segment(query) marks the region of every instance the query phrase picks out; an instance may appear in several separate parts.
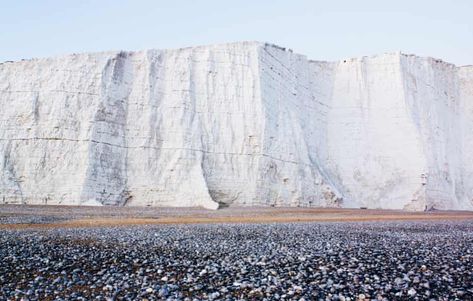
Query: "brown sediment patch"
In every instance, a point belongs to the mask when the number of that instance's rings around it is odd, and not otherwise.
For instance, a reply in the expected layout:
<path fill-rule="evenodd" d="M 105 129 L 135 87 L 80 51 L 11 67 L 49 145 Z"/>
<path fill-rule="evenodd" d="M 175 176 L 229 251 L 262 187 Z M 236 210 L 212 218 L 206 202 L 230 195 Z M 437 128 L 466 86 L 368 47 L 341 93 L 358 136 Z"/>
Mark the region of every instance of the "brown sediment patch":
<path fill-rule="evenodd" d="M 243 215 L 237 210 L 231 210 L 211 212 L 192 212 L 180 215 L 178 209 L 171 216 L 141 217 L 125 215 L 123 216 L 96 216 L 75 218 L 62 221 L 48 223 L 28 224 L 0 224 L 0 229 L 38 229 L 61 228 L 102 227 L 145 225 L 188 224 L 242 223 L 281 223 L 304 222 L 370 222 L 397 221 L 429 221 L 452 220 L 473 220 L 473 212 L 457 211 L 412 212 L 381 210 L 337 209 L 315 209 L 311 208 L 285 209 L 278 208 L 264 209 L 259 208 L 251 212 L 251 214 Z"/>

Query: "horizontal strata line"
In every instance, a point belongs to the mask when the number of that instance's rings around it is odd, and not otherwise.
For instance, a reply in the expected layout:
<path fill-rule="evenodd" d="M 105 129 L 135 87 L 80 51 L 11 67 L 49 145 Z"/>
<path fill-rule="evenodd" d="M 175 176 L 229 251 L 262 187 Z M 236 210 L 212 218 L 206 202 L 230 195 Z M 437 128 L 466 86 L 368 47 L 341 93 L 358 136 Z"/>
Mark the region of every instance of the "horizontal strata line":
<path fill-rule="evenodd" d="M 93 140 L 85 139 L 84 140 L 63 138 L 53 138 L 35 137 L 33 138 L 18 138 L 8 139 L 0 138 L 0 141 L 29 141 L 36 140 L 57 141 L 80 142 L 87 142 L 100 144 L 104 144 L 110 146 L 127 149 L 143 149 L 166 150 L 187 150 L 191 151 L 204 153 L 208 154 L 225 155 L 253 156 L 261 156 L 270 158 L 277 161 L 299 165 L 303 165 L 311 167 L 314 166 L 313 164 L 288 160 L 277 158 L 268 154 L 260 153 L 241 153 L 219 152 L 213 152 L 200 149 L 184 148 L 179 148 L 167 147 L 169 148 L 162 147 L 140 146 L 131 147 L 105 142 Z"/>
<path fill-rule="evenodd" d="M 84 94 L 88 95 L 99 96 L 99 94 L 90 92 L 79 91 L 75 91 L 57 90 L 46 90 L 36 91 L 30 90 L 32 91 L 24 90 L 0 90 L 1 93 L 49 93 L 47 92 L 54 93 L 59 93 L 78 94 Z"/>

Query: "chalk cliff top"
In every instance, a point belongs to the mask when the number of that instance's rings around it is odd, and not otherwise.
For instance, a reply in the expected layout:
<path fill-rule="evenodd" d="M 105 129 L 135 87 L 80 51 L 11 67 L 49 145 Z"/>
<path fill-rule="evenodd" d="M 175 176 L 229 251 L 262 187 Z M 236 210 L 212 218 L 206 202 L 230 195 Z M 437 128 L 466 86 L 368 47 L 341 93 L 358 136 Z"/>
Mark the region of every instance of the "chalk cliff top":
<path fill-rule="evenodd" d="M 23 59 L 19 61 L 8 61 L 0 62 L 0 65 L 3 64 L 34 61 L 53 59 L 79 55 L 104 55 L 113 54 L 121 52 L 133 53 L 153 50 L 158 51 L 185 51 L 185 50 L 227 47 L 237 46 L 241 47 L 248 46 L 267 46 L 276 48 L 284 51 L 293 52 L 293 50 L 273 43 L 256 41 L 241 41 L 239 42 L 219 43 L 213 44 L 192 46 L 177 48 L 172 48 L 158 49 L 152 48 L 134 51 L 120 50 L 93 52 L 78 53 L 66 54 L 52 57 L 38 58 Z M 473 65 L 466 65 L 458 66 L 452 63 L 447 62 L 437 58 L 420 56 L 413 54 L 409 54 L 397 51 L 380 54 L 369 55 L 360 57 L 354 57 L 344 58 L 333 61 L 329 61 L 314 59 L 308 60 L 311 62 L 323 62 L 332 63 L 351 62 L 362 61 L 366 59 L 374 59 L 383 56 L 396 56 L 413 57 L 423 59 L 437 63 L 440 63 L 454 66 L 459 68 L 468 67 L 473 67 Z"/>

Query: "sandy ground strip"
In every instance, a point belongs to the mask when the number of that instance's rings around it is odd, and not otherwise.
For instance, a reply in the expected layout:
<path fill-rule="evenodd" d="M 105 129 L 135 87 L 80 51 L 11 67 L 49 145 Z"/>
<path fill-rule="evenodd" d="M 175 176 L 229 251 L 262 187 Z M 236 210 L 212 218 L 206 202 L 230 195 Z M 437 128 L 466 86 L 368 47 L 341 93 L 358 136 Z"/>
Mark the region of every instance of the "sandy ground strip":
<path fill-rule="evenodd" d="M 447 211 L 409 212 L 398 210 L 342 209 L 334 208 L 302 208 L 238 207 L 223 208 L 215 211 L 198 208 L 120 207 L 55 206 L 29 205 L 0 205 L 0 229 L 54 228 L 118 226 L 168 224 L 230 223 L 274 223 L 297 222 L 319 222 L 394 221 L 411 221 L 466 220 L 473 220 L 473 212 L 465 211 Z"/>

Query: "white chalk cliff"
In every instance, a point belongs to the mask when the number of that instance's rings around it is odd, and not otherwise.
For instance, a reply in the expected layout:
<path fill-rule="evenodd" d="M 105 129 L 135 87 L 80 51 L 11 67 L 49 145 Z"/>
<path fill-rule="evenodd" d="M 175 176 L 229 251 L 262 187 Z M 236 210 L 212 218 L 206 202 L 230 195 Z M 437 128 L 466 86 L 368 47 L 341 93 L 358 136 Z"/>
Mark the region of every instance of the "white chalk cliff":
<path fill-rule="evenodd" d="M 336 62 L 310 61 L 304 56 L 273 45 L 256 41 L 170 50 L 76 54 L 63 57 L 0 63 L 0 203 L 151 206 L 202 206 L 216 209 L 219 205 L 364 207 L 420 210 L 431 209 L 473 209 L 473 66 L 457 67 L 439 60 L 395 53 Z"/>

